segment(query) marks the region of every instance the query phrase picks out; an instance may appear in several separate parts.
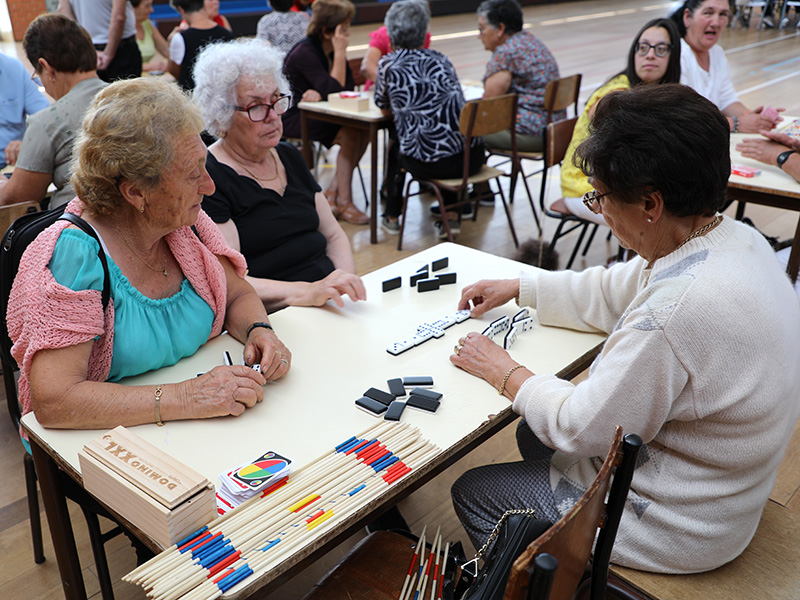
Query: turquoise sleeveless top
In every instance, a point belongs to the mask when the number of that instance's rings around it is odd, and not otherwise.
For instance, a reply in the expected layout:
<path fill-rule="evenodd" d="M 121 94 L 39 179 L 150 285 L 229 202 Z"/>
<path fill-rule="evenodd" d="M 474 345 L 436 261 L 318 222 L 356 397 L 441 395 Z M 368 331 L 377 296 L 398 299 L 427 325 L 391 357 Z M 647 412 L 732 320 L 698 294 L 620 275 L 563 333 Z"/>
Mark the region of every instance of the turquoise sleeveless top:
<path fill-rule="evenodd" d="M 111 257 L 107 255 L 110 279 L 111 295 L 115 311 L 113 354 L 108 381 L 113 381 L 175 364 L 181 358 L 192 355 L 208 340 L 214 317 L 212 309 L 198 294 L 188 280 L 184 278 L 180 291 L 171 297 L 157 300 L 146 297 L 132 286 Z M 103 286 L 103 269 L 98 257 L 99 243 L 83 232 L 75 229 L 65 229 L 58 239 L 49 267 L 58 283 L 75 291 L 90 289 L 101 291 Z"/>

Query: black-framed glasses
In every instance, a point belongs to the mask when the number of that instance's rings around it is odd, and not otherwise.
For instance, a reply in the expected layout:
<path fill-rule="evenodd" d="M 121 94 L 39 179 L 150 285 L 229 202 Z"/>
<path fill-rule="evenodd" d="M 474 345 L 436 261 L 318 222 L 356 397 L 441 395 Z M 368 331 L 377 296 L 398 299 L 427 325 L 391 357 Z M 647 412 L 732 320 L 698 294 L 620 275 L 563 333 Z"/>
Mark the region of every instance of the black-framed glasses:
<path fill-rule="evenodd" d="M 582 200 L 585 205 L 593 214 L 601 214 L 602 204 L 599 200 L 610 194 L 610 192 L 598 194 L 596 190 L 592 190 L 583 195 Z"/>
<path fill-rule="evenodd" d="M 652 47 L 654 49 L 656 57 L 666 57 L 670 52 L 673 45 L 666 43 L 659 43 L 655 45 L 652 45 L 645 42 L 639 42 L 636 46 L 635 50 L 638 55 L 642 56 L 646 56 Z"/>
<path fill-rule="evenodd" d="M 288 110 L 290 103 L 290 96 L 286 94 L 281 94 L 279 98 L 274 102 L 270 104 L 265 103 L 255 104 L 248 107 L 232 106 L 235 110 L 246 113 L 252 122 L 261 122 L 267 119 L 273 109 L 277 115 L 282 115 Z"/>

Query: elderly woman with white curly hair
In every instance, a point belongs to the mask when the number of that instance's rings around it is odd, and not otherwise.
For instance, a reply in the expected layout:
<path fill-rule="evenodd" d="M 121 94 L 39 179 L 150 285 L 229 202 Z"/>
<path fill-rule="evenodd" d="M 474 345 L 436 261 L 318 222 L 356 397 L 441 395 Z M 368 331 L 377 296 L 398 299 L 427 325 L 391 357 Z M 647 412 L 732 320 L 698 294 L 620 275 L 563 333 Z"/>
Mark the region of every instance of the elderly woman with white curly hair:
<path fill-rule="evenodd" d="M 208 131 L 219 138 L 209 149 L 206 167 L 216 185 L 216 191 L 203 199 L 203 208 L 218 225 L 228 243 L 244 255 L 250 268 L 248 278 L 269 311 L 289 306 L 321 306 L 331 299 L 341 308 L 345 294 L 355 301 L 367 298 L 363 283 L 355 273 L 355 266 L 348 238 L 334 217 L 323 193 L 306 166 L 300 153 L 290 144 L 280 142 L 283 131 L 281 116 L 290 105 L 289 85 L 282 73 L 282 53 L 256 39 L 209 45 L 199 56 L 194 69 L 195 87 L 193 98 L 200 106 Z"/>

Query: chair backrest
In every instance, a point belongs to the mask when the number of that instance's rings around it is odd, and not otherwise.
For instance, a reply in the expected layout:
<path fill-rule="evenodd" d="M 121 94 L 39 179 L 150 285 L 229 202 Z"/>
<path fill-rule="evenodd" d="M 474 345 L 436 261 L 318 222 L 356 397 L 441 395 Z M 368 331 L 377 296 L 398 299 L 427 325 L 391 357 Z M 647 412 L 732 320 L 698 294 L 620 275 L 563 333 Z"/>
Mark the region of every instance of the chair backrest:
<path fill-rule="evenodd" d="M 492 98 L 471 100 L 465 103 L 460 115 L 459 128 L 467 140 L 473 137 L 486 135 L 509 129 L 513 131 L 516 114 L 516 108 L 517 96 L 512 93 Z"/>
<path fill-rule="evenodd" d="M 361 69 L 363 57 L 354 58 L 348 59 L 348 63 L 351 70 L 352 71 L 356 89 L 360 89 L 366 82 L 366 78 Z"/>
<path fill-rule="evenodd" d="M 578 117 L 575 117 L 548 124 L 545 131 L 545 138 L 544 167 L 547 169 L 561 163 L 565 156 L 573 135 L 575 125 Z"/>
<path fill-rule="evenodd" d="M 591 600 L 601 600 L 605 595 L 610 554 L 624 506 L 642 440 L 638 435 L 628 434 L 623 441 L 622 428 L 617 426 L 609 452 L 592 485 L 571 509 L 548 530 L 528 546 L 524 553 L 514 562 L 505 592 L 504 600 L 524 600 L 531 575 L 533 562 L 536 556 L 545 553 L 553 555 L 558 561 L 550 596 L 551 600 L 570 600 L 578 587 L 590 558 L 597 530 L 601 528 L 594 550 L 591 584 Z M 610 488 L 608 504 L 605 497 Z"/>
<path fill-rule="evenodd" d="M 574 105 L 575 116 L 579 116 L 578 109 L 578 100 L 582 74 L 577 74 L 572 76 L 550 81 L 545 88 L 544 107 L 548 114 L 548 122 L 550 121 L 553 113 L 567 109 L 570 105 Z"/>

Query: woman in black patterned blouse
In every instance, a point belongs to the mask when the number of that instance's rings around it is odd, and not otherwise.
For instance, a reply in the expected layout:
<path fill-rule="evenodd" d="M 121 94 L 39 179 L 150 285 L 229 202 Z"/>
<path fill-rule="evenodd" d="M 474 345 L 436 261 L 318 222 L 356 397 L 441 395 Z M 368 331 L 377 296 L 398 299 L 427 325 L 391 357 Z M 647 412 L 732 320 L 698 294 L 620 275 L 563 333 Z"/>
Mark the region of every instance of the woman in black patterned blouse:
<path fill-rule="evenodd" d="M 462 176 L 463 168 L 464 139 L 459 130 L 459 116 L 465 101 L 456 71 L 449 59 L 441 53 L 423 47 L 430 16 L 428 5 L 417 0 L 402 0 L 393 4 L 387 13 L 385 22 L 394 51 L 382 58 L 379 64 L 375 90 L 375 101 L 378 106 L 394 116 L 398 139 L 401 166 L 415 176 L 445 178 Z M 401 185 L 389 185 L 387 191 L 387 203 L 382 225 L 386 230 L 399 229 L 398 218 L 401 212 Z M 485 159 L 483 144 L 480 138 L 474 138 L 471 143 L 470 155 L 470 175 L 479 171 Z M 460 233 L 457 212 L 447 211 L 451 233 Z M 456 201 L 455 194 L 442 193 L 446 207 Z M 397 174 L 387 172 L 388 182 L 396 181 Z M 437 223 L 441 237 L 447 237 L 441 225 Z"/>

